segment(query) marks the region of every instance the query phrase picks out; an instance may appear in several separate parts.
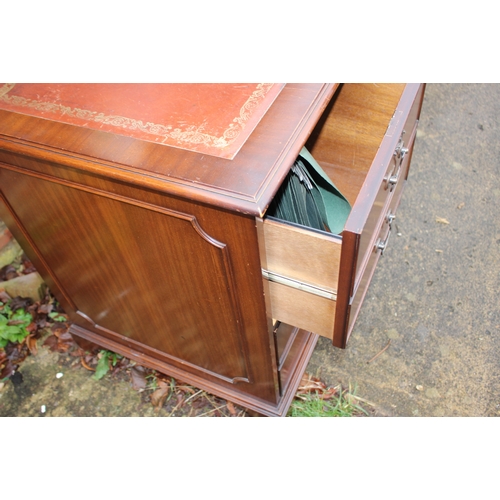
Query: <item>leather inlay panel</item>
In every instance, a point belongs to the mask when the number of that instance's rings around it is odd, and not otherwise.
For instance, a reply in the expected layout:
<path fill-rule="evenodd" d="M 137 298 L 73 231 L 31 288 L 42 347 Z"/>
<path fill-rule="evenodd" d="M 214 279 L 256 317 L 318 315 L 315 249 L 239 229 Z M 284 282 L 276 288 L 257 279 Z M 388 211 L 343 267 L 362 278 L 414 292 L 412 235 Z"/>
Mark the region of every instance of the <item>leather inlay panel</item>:
<path fill-rule="evenodd" d="M 17 112 L 37 117 L 126 136 L 232 160 L 283 88 L 284 84 L 87 84 L 31 84 L 0 84 L 0 109 Z"/>

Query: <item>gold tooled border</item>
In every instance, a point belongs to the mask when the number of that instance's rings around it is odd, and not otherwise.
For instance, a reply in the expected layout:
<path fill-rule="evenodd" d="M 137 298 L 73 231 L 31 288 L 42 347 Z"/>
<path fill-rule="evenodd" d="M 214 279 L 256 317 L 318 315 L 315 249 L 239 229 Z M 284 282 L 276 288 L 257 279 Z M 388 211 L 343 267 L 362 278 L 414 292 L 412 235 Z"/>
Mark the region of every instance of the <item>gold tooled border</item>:
<path fill-rule="evenodd" d="M 9 84 L 5 83 L 0 89 L 0 98 L 7 94 L 16 84 Z"/>
<path fill-rule="evenodd" d="M 148 122 L 144 123 L 140 120 L 114 115 L 107 115 L 98 112 L 65 106 L 48 102 L 41 102 L 18 96 L 8 96 L 9 92 L 13 89 L 16 84 L 4 84 L 0 89 L 0 100 L 12 105 L 31 108 L 42 111 L 57 113 L 81 119 L 88 120 L 124 129 L 135 130 L 158 137 L 163 137 L 162 143 L 170 139 L 182 143 L 201 145 L 222 149 L 232 144 L 241 133 L 251 116 L 253 111 L 265 97 L 274 84 L 266 83 L 261 83 L 247 100 L 240 110 L 239 116 L 234 118 L 220 137 L 205 133 L 203 125 L 198 126 L 192 125 L 185 128 L 174 128 L 170 125 L 165 125 Z"/>

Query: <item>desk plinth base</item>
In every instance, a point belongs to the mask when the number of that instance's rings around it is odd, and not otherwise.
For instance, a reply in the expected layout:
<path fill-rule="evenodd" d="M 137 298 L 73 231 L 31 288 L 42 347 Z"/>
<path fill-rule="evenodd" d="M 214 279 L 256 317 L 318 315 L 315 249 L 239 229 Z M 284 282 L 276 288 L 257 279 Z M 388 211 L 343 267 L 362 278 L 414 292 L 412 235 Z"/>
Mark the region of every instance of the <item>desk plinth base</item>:
<path fill-rule="evenodd" d="M 155 370 L 204 390 L 221 398 L 229 400 L 240 406 L 247 408 L 259 415 L 273 417 L 282 417 L 286 416 L 318 339 L 318 335 L 299 329 L 296 342 L 299 342 L 300 347 L 297 352 L 288 380 L 284 394 L 280 397 L 278 404 L 274 405 L 240 391 L 208 381 L 202 377 L 169 364 L 150 355 L 136 351 L 115 341 L 92 332 L 73 323 L 70 328 L 70 333 L 75 337 L 77 343 L 81 343 L 80 339 L 84 339 L 84 346 L 95 344 L 100 347 L 120 354 L 148 368 Z"/>

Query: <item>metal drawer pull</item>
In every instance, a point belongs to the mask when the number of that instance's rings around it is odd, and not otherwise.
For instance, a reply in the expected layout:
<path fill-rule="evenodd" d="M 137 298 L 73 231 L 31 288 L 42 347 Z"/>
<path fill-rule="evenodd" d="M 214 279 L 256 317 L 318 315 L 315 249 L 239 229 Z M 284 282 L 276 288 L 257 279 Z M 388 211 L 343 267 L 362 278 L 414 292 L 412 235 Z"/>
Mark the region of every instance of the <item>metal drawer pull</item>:
<path fill-rule="evenodd" d="M 386 189 L 388 189 L 392 192 L 399 179 L 401 168 L 405 155 L 409 152 L 409 148 L 405 147 L 404 146 L 403 136 L 405 133 L 404 129 L 396 147 L 394 151 L 393 155 L 396 159 L 395 161 L 396 165 L 392 173 L 388 175 L 385 179 L 387 183 Z"/>
<path fill-rule="evenodd" d="M 400 149 L 399 156 L 399 157 L 401 161 L 402 162 L 405 156 L 409 151 L 409 148 L 403 147 Z"/>
<path fill-rule="evenodd" d="M 404 146 L 404 142 L 403 137 L 407 131 L 403 130 L 397 145 L 394 152 L 394 156 L 395 156 L 400 159 L 401 163 L 406 154 L 408 153 L 409 149 L 405 147 Z"/>
<path fill-rule="evenodd" d="M 384 189 L 389 189 L 390 192 L 392 192 L 399 179 L 399 177 L 401 170 L 401 163 L 400 163 L 394 168 L 393 172 L 383 179 L 386 181 L 386 188 Z"/>
<path fill-rule="evenodd" d="M 383 240 L 379 239 L 375 245 L 376 251 L 380 251 L 380 254 L 383 255 L 386 248 L 392 232 L 391 227 L 390 228 L 385 240 Z"/>
<path fill-rule="evenodd" d="M 397 184 L 399 177 L 399 169 L 397 173 L 398 174 L 392 175 L 387 179 L 388 187 L 389 185 L 392 192 L 393 187 Z"/>
<path fill-rule="evenodd" d="M 399 143 L 395 150 L 394 155 L 402 162 L 405 156 L 409 151 L 409 148 L 405 147 L 404 146 L 403 139 L 401 138 Z"/>
<path fill-rule="evenodd" d="M 397 216 L 390 211 L 388 211 L 387 216 L 386 214 L 385 220 L 389 226 L 389 231 L 387 236 L 385 240 L 378 239 L 376 244 L 375 246 L 375 250 L 378 251 L 379 251 L 379 249 L 382 256 L 387 246 L 390 236 L 392 232 L 392 224 L 396 217 Z"/>
<path fill-rule="evenodd" d="M 396 215 L 391 212 L 389 212 L 386 217 L 386 220 L 389 225 L 390 228 L 392 228 L 392 224 L 396 217 Z"/>
<path fill-rule="evenodd" d="M 336 300 L 337 292 L 335 291 L 319 287 L 303 282 L 287 277 L 281 275 L 264 269 L 262 269 L 263 277 L 269 281 L 285 285 L 299 290 L 332 300 Z"/>

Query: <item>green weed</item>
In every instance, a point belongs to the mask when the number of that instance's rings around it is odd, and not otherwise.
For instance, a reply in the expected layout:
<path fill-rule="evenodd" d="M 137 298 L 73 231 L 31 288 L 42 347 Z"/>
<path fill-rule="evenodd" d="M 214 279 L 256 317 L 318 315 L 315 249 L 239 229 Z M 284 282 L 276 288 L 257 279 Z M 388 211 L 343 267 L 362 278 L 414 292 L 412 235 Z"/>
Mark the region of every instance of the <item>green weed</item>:
<path fill-rule="evenodd" d="M 94 380 L 99 380 L 103 378 L 109 371 L 111 366 L 115 367 L 119 359 L 122 359 L 122 356 L 118 354 L 111 351 L 105 350 L 101 350 L 98 355 L 99 357 L 95 372 L 93 376 Z"/>
<path fill-rule="evenodd" d="M 304 395 L 294 400 L 288 412 L 288 417 L 351 417 L 359 415 L 370 415 L 367 411 L 356 402 L 363 401 L 355 396 L 354 392 L 340 388 L 333 397 L 326 399 L 322 398 L 322 394 L 314 393 Z"/>
<path fill-rule="evenodd" d="M 7 303 L 0 302 L 0 348 L 5 347 L 10 342 L 14 343 L 23 341 L 29 334 L 27 327 L 29 326 L 33 319 L 31 314 L 22 309 L 17 309 L 14 313 Z"/>
<path fill-rule="evenodd" d="M 49 318 L 56 322 L 63 322 L 67 321 L 67 319 L 66 315 L 61 314 L 57 312 L 52 312 L 48 314 Z"/>

